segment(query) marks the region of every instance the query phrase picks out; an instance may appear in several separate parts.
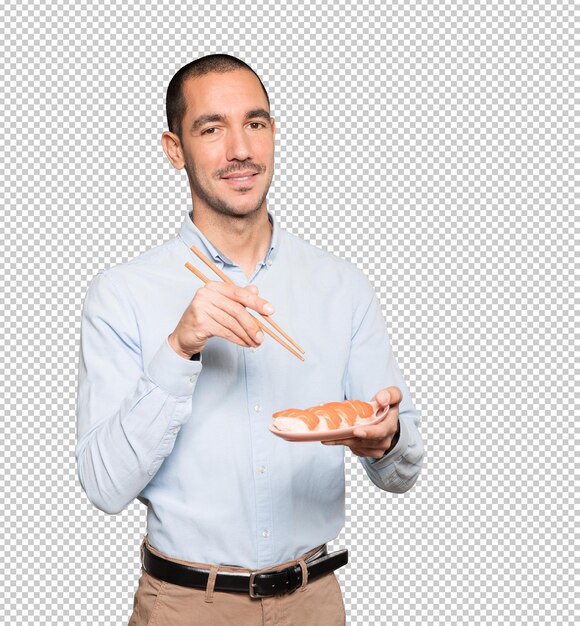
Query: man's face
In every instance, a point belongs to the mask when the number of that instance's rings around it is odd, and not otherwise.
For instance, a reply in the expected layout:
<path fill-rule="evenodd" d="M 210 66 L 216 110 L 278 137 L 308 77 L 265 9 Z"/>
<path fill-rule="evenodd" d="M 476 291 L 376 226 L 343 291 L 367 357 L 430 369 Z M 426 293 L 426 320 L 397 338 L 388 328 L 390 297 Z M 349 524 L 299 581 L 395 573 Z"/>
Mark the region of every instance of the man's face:
<path fill-rule="evenodd" d="M 268 104 L 258 79 L 246 69 L 223 73 L 212 73 L 186 81 L 183 86 L 187 106 L 181 128 L 181 142 L 186 170 L 190 182 L 194 209 L 200 205 L 223 215 L 241 217 L 257 212 L 263 207 L 273 174 L 274 144 L 275 129 L 274 120 L 270 118 Z"/>

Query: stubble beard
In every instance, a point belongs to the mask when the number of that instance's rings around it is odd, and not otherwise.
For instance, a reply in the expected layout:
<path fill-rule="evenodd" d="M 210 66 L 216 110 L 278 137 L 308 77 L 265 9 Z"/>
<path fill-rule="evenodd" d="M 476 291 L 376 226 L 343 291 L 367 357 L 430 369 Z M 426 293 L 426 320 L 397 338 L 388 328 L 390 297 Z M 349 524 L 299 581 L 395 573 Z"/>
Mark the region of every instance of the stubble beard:
<path fill-rule="evenodd" d="M 209 192 L 207 188 L 202 185 L 196 173 L 194 164 L 186 160 L 185 168 L 189 181 L 192 194 L 198 197 L 211 210 L 220 215 L 230 218 L 244 219 L 257 214 L 264 204 L 266 199 L 271 182 L 271 177 L 260 199 L 250 211 L 245 210 L 242 212 L 235 207 L 218 196 Z M 241 192 L 249 191 L 252 187 L 241 187 L 237 190 Z M 261 168 L 261 172 L 266 168 Z"/>

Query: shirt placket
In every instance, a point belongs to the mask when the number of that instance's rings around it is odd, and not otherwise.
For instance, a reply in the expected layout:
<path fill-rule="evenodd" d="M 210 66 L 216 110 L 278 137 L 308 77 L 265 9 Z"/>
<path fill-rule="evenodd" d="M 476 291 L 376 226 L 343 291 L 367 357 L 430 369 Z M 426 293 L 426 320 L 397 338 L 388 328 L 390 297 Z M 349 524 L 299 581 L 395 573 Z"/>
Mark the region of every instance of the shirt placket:
<path fill-rule="evenodd" d="M 269 477 L 270 467 L 267 451 L 268 447 L 266 437 L 271 434 L 264 426 L 264 394 L 265 390 L 263 385 L 264 375 L 260 364 L 261 358 L 259 350 L 245 349 L 245 356 L 247 383 L 247 408 L 249 416 L 251 443 L 252 466 L 256 504 L 256 534 L 258 567 L 263 567 L 271 563 L 274 551 L 273 544 L 276 538 L 273 526 L 271 494 Z"/>
<path fill-rule="evenodd" d="M 268 436 L 272 436 L 264 425 L 264 407 L 267 403 L 264 381 L 266 378 L 260 349 L 248 348 L 243 348 L 246 380 L 247 400 L 247 408 L 250 426 L 252 471 L 254 478 L 254 484 L 256 519 L 256 538 L 258 567 L 265 567 L 273 562 L 275 535 L 273 524 L 271 487 L 269 478 L 270 466 L 268 455 Z M 242 287 L 253 283 L 262 269 L 261 265 L 248 280 L 241 270 L 237 269 L 234 281 Z"/>

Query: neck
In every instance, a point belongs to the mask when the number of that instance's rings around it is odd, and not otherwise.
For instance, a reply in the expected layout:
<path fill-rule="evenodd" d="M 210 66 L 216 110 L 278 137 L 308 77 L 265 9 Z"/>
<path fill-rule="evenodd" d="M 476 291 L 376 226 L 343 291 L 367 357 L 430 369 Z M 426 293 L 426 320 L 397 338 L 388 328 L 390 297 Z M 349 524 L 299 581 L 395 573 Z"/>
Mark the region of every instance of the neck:
<path fill-rule="evenodd" d="M 249 215 L 236 217 L 219 214 L 214 211 L 210 212 L 194 210 L 192 218 L 195 225 L 213 245 L 235 263 L 241 267 L 249 279 L 259 261 L 263 259 L 268 249 L 271 239 L 272 227 L 269 221 L 265 202 L 260 209 Z"/>

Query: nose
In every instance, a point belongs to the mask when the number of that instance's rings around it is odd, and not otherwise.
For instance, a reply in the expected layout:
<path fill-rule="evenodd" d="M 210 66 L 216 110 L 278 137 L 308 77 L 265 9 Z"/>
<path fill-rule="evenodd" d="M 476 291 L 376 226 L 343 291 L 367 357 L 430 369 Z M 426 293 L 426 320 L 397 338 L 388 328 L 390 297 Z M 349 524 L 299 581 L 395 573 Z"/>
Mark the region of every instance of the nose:
<path fill-rule="evenodd" d="M 243 161 L 251 157 L 251 150 L 248 136 L 243 129 L 239 129 L 231 128 L 228 132 L 226 151 L 226 158 L 229 160 L 238 160 Z"/>

